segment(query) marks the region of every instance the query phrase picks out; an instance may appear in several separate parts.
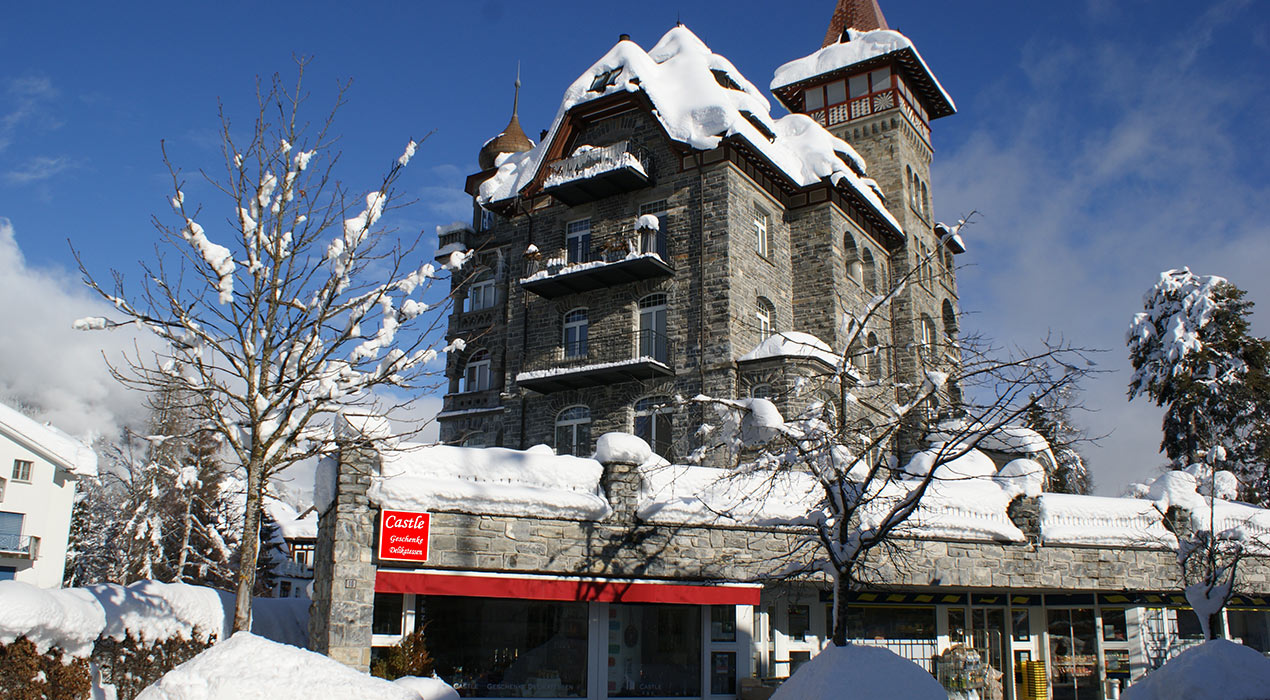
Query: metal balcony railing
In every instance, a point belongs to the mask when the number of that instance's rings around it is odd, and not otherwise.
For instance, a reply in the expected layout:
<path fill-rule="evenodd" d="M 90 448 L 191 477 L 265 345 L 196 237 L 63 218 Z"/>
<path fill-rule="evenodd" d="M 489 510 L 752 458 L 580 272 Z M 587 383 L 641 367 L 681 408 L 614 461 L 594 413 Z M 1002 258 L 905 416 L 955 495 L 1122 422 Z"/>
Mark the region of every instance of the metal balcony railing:
<path fill-rule="evenodd" d="M 518 384 L 527 388 L 545 393 L 626 381 L 638 381 L 673 376 L 674 344 L 665 333 L 648 329 L 597 336 L 588 336 L 530 356 L 525 361 L 522 372 L 516 378 Z"/>
<path fill-rule="evenodd" d="M 40 538 L 35 536 L 27 536 L 7 534 L 0 534 L 0 554 L 34 559 L 38 557 Z"/>
<path fill-rule="evenodd" d="M 651 185 L 653 176 L 653 162 L 647 150 L 626 140 L 608 145 L 581 150 L 572 155 L 548 164 L 546 176 L 543 182 L 544 190 L 571 206 Z"/>

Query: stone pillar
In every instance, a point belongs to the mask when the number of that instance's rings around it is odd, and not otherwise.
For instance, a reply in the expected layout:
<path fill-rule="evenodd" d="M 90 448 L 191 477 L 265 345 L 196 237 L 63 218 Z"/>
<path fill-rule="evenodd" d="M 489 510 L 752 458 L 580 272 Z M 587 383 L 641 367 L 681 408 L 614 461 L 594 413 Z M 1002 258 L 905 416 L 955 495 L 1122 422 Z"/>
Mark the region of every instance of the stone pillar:
<path fill-rule="evenodd" d="M 371 447 L 346 443 L 341 446 L 338 453 L 334 499 L 326 511 L 320 514 L 315 558 L 313 600 L 310 609 L 309 632 L 310 648 L 367 673 L 370 666 L 374 588 L 377 567 L 372 561 L 374 529 L 374 514 L 367 496 L 372 476 L 380 471 L 379 453 Z"/>
<path fill-rule="evenodd" d="M 601 485 L 608 501 L 614 512 L 612 518 L 615 522 L 625 524 L 634 524 L 641 493 L 642 479 L 637 464 L 622 462 L 608 462 L 603 464 L 603 471 L 601 477 Z"/>
<path fill-rule="evenodd" d="M 1023 532 L 1029 542 L 1038 543 L 1041 539 L 1040 514 L 1040 498 L 1019 495 L 1010 502 L 1007 513 L 1012 522 Z"/>

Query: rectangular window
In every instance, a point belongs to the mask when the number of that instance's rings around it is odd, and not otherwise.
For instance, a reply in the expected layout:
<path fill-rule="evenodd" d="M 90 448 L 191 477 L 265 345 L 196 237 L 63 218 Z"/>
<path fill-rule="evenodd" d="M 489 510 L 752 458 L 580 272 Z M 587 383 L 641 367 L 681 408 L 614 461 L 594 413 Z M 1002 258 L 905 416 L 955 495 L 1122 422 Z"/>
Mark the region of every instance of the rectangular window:
<path fill-rule="evenodd" d="M 645 697 L 700 697 L 702 667 L 701 607 L 696 606 L 645 604 L 614 604 L 610 606 L 608 636 L 608 698 Z"/>
<path fill-rule="evenodd" d="M 818 86 L 804 90 L 805 110 L 809 112 L 824 108 L 824 96 L 822 88 Z"/>
<path fill-rule="evenodd" d="M 936 636 L 935 610 L 931 608 L 913 607 L 890 607 L 849 605 L 847 612 L 847 627 L 848 637 L 852 639 L 885 640 L 915 639 L 924 640 L 934 640 Z"/>
<path fill-rule="evenodd" d="M 12 480 L 22 482 L 29 482 L 31 477 L 33 462 L 28 460 L 15 459 L 13 465 Z"/>
<path fill-rule="evenodd" d="M 571 264 L 591 261 L 591 220 L 588 218 L 570 222 L 566 226 L 566 247 L 567 263 Z"/>
<path fill-rule="evenodd" d="M 374 597 L 372 617 L 372 633 L 379 634 L 397 635 L 402 633 L 402 626 L 404 602 L 404 595 L 395 593 L 376 593 Z M 289 584 L 283 583 L 289 588 Z"/>
<path fill-rule="evenodd" d="M 16 572 L 16 567 L 6 566 L 0 566 L 0 581 L 10 581 L 15 580 Z"/>
<path fill-rule="evenodd" d="M 762 209 L 756 208 L 754 215 L 754 225 L 756 237 L 756 247 L 758 254 L 764 257 L 768 257 L 770 250 L 770 243 L 768 225 L 768 213 Z"/>
<path fill-rule="evenodd" d="M 729 605 L 713 605 L 711 609 L 711 642 L 736 642 L 736 607 Z"/>
<path fill-rule="evenodd" d="M 1102 609 L 1102 636 L 1104 641 L 1127 641 L 1127 634 L 1126 613 L 1124 609 L 1108 608 Z"/>
<path fill-rule="evenodd" d="M 292 585 L 290 581 L 281 581 L 279 589 L 279 596 L 284 598 L 291 597 L 291 591 Z"/>
<path fill-rule="evenodd" d="M 805 605 L 790 605 L 788 608 L 788 636 L 792 639 L 801 640 L 805 640 L 810 632 L 810 615 L 809 606 Z"/>
<path fill-rule="evenodd" d="M 711 652 L 711 694 L 736 694 L 736 652 Z"/>
<path fill-rule="evenodd" d="M 846 101 L 847 97 L 846 92 L 846 85 L 844 81 L 839 80 L 828 84 L 826 87 L 826 102 L 830 105 L 840 104 Z"/>
<path fill-rule="evenodd" d="M 640 239 L 640 253 L 656 253 L 665 261 L 669 261 L 667 243 L 668 234 L 667 227 L 668 217 L 667 213 L 668 203 L 665 199 L 643 204 L 639 207 L 639 215 L 653 215 L 659 220 L 659 227 L 657 231 Z"/>
<path fill-rule="evenodd" d="M 869 74 L 871 85 L 871 91 L 876 92 L 892 88 L 890 77 L 891 77 L 889 67 L 884 67 L 873 71 Z"/>
<path fill-rule="evenodd" d="M 417 630 L 424 632 L 428 649 L 434 660 L 436 673 L 447 680 L 462 697 L 495 698 L 582 698 L 587 696 L 587 604 L 580 602 L 558 602 L 438 596 L 419 596 Z M 634 647 L 647 639 L 636 631 Z"/>
<path fill-rule="evenodd" d="M 468 305 L 467 312 L 475 311 L 493 307 L 495 304 L 495 285 L 493 279 L 484 279 L 474 283 L 469 287 L 468 296 Z"/>
<path fill-rule="evenodd" d="M 492 229 L 494 224 L 494 213 L 486 209 L 482 208 L 480 210 L 479 225 L 479 230 L 483 232 Z"/>
<path fill-rule="evenodd" d="M 850 95 L 853 99 L 865 96 L 869 93 L 868 78 L 868 74 L 860 74 L 850 77 Z"/>
<path fill-rule="evenodd" d="M 20 513 L 0 512 L 0 551 L 15 552 L 23 551 L 21 544 L 21 538 L 24 516 Z"/>

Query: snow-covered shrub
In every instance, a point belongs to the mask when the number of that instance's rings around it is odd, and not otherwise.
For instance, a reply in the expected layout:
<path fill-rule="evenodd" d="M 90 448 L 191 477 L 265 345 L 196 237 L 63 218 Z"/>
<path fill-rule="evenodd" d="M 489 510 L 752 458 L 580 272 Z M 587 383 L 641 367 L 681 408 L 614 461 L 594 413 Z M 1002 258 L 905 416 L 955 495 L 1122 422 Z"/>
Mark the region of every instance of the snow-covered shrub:
<path fill-rule="evenodd" d="M 0 696 L 6 700 L 87 700 L 91 689 L 91 679 L 87 661 L 81 658 L 64 659 L 64 651 L 58 647 L 52 647 L 42 653 L 33 642 L 23 636 L 8 644 L 0 643 Z"/>
<path fill-rule="evenodd" d="M 135 635 L 130 629 L 122 639 L 104 635 L 95 644 L 92 659 L 100 670 L 103 681 L 115 687 L 118 700 L 132 700 L 145 688 L 162 678 L 166 673 L 210 647 L 215 641 L 215 634 L 205 634 L 197 627 L 190 637 L 176 635 L 157 640 L 147 640 L 143 634 Z"/>
<path fill-rule="evenodd" d="M 423 677 L 432 676 L 434 669 L 434 662 L 427 649 L 424 633 L 420 631 L 406 635 L 401 642 L 389 648 L 385 657 L 373 662 L 371 666 L 371 674 L 378 677 L 393 680 L 406 676 Z"/>

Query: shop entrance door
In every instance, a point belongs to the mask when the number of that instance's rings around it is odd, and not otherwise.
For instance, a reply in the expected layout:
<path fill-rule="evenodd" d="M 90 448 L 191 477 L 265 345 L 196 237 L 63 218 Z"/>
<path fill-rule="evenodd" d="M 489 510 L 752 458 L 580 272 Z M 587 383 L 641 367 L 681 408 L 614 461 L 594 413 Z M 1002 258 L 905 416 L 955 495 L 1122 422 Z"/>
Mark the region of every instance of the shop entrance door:
<path fill-rule="evenodd" d="M 1098 653 L 1094 610 L 1089 608 L 1071 608 L 1067 609 L 1048 609 L 1047 614 L 1051 686 L 1053 700 L 1102 700 L 1101 686 L 1098 667 Z"/>
<path fill-rule="evenodd" d="M 979 651 L 982 661 L 995 672 L 987 672 L 983 696 L 985 700 L 989 700 L 994 697 L 1003 700 L 1014 700 L 1013 683 L 1013 675 L 1008 667 L 1009 655 L 1008 646 L 1010 635 L 1005 608 L 1001 607 L 971 608 L 973 647 Z"/>
<path fill-rule="evenodd" d="M 948 691 L 968 696 L 972 690 L 980 700 L 1015 700 L 1013 674 L 1010 665 L 1010 629 L 1005 607 L 983 606 L 970 608 L 949 608 L 948 613 L 949 640 L 953 643 L 952 656 L 941 660 L 937 675 Z M 965 649 L 958 654 L 958 645 L 964 645 Z"/>

